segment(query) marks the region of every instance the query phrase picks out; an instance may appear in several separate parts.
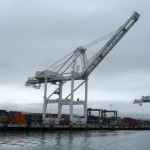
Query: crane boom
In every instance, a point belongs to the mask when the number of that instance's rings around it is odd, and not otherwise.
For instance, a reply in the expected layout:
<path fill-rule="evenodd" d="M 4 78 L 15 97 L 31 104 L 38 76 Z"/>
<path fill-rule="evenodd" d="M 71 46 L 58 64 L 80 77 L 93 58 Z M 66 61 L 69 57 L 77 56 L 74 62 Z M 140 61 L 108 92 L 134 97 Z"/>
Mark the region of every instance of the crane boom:
<path fill-rule="evenodd" d="M 136 104 L 140 104 L 138 105 L 142 106 L 142 103 L 150 103 L 150 96 L 143 96 L 139 99 L 135 99 L 133 103 Z"/>
<path fill-rule="evenodd" d="M 136 12 L 134 12 L 130 18 L 122 25 L 114 35 L 102 48 L 93 59 L 89 65 L 83 70 L 81 74 L 81 78 L 84 79 L 89 76 L 89 75 L 98 65 L 106 56 L 113 48 L 120 40 L 128 31 L 134 24 L 138 19 L 140 15 Z"/>

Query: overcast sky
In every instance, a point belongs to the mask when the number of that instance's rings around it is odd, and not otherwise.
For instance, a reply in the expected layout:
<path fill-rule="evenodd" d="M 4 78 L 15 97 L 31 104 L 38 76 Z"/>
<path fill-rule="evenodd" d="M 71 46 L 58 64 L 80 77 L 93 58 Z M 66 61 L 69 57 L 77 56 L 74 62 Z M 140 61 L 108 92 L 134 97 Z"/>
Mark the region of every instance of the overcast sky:
<path fill-rule="evenodd" d="M 145 113 L 150 113 L 149 108 L 149 104 L 145 104 L 141 107 L 137 105 L 132 105 L 134 98 L 139 98 L 143 95 L 150 95 L 150 71 L 149 67 L 150 61 L 149 57 L 150 55 L 150 16 L 149 1 L 133 0 L 73 0 L 41 0 L 0 0 L 0 77 L 0 109 L 8 108 L 12 107 L 11 103 L 19 105 L 21 111 L 23 103 L 42 103 L 43 99 L 43 88 L 37 90 L 30 88 L 26 88 L 24 85 L 28 77 L 33 76 L 37 70 L 43 70 L 64 56 L 73 51 L 76 47 L 84 45 L 102 36 L 115 30 L 123 24 L 131 15 L 136 10 L 141 16 L 139 20 L 98 66 L 91 74 L 89 77 L 89 83 L 88 106 L 95 106 L 95 101 L 99 102 L 99 108 L 104 107 L 100 105 L 100 101 L 107 101 L 108 109 L 110 104 L 116 106 L 117 100 L 119 105 L 118 108 L 121 113 L 125 102 L 131 104 L 128 105 L 135 115 L 137 112 L 141 113 L 141 109 L 144 109 Z"/>

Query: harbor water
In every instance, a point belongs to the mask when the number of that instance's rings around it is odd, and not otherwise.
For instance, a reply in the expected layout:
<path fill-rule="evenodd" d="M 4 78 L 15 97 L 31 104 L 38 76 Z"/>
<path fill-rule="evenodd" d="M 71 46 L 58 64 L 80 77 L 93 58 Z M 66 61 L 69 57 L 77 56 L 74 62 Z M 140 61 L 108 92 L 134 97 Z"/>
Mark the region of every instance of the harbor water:
<path fill-rule="evenodd" d="M 0 133 L 0 150 L 43 150 L 47 149 L 52 150 L 50 149 L 59 150 L 150 150 L 150 131 L 58 131 L 60 132 L 54 131 L 56 132 L 19 132 L 21 133 L 16 132 Z"/>

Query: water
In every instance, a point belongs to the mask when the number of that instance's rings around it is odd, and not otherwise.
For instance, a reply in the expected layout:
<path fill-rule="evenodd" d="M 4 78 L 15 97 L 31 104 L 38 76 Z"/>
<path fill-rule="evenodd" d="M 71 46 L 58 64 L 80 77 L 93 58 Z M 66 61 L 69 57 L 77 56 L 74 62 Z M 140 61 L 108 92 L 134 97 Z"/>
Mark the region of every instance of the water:
<path fill-rule="evenodd" d="M 0 133 L 0 150 L 46 150 L 44 149 L 55 150 L 150 150 L 150 131 L 76 131 L 72 132 L 66 131 L 62 131 L 60 132 L 46 132 L 42 133 L 38 132 L 23 133 L 25 132 L 19 133 Z"/>

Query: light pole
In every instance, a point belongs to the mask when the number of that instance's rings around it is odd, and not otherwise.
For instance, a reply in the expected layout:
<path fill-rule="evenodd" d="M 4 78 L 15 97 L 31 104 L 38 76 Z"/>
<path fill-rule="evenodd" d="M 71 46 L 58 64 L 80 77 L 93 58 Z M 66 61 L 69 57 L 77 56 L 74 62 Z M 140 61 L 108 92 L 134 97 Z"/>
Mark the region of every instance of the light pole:
<path fill-rule="evenodd" d="M 144 109 L 142 107 L 142 127 L 143 125 L 143 111 Z"/>
<path fill-rule="evenodd" d="M 110 110 L 112 110 L 112 104 L 110 104 Z"/>
<path fill-rule="evenodd" d="M 136 121 L 137 119 L 137 112 L 135 115 Z"/>

